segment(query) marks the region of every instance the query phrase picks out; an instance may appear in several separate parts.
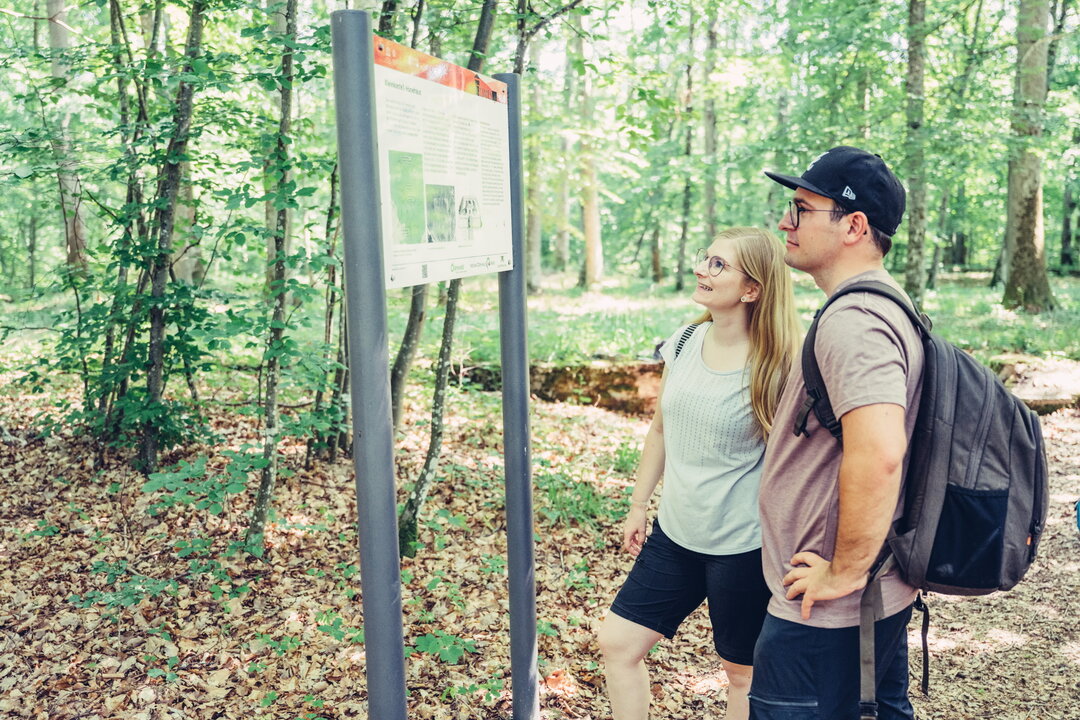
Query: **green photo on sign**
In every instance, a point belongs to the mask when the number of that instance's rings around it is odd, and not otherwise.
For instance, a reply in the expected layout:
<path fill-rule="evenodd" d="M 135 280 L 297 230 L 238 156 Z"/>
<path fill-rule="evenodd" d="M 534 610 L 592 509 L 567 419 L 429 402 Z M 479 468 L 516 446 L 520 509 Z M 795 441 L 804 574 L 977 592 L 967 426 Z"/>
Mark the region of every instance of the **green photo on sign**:
<path fill-rule="evenodd" d="M 423 174 L 423 158 L 422 154 L 397 151 L 389 151 L 390 198 L 392 206 L 392 217 L 393 227 L 391 231 L 394 242 L 405 244 L 417 244 L 425 242 L 426 221 L 425 216 L 425 188 Z"/>
<path fill-rule="evenodd" d="M 454 186 L 438 185 L 426 185 L 427 203 L 428 242 L 434 243 L 451 242 L 455 241 L 456 219 L 456 211 L 455 190 Z"/>

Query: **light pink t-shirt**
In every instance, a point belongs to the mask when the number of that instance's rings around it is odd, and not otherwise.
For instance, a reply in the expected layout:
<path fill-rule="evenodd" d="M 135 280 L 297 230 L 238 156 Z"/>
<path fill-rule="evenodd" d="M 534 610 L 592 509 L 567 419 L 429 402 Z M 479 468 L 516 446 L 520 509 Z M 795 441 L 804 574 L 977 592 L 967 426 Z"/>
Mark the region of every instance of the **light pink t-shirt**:
<path fill-rule="evenodd" d="M 778 407 L 767 449 L 759 499 L 762 526 L 764 575 L 772 595 L 768 612 L 781 619 L 823 628 L 847 627 L 859 624 L 860 591 L 836 600 L 815 602 L 809 622 L 800 619 L 801 597 L 788 601 L 782 579 L 791 568 L 788 562 L 797 551 L 811 551 L 830 561 L 835 551 L 839 497 L 838 474 L 842 456 L 842 445 L 810 414 L 806 425 L 811 437 L 793 435 L 794 419 L 807 396 L 800 361 L 794 363 Z M 855 292 L 838 299 L 819 320 L 816 342 L 816 357 L 837 419 L 855 408 L 884 402 L 905 407 L 905 431 L 910 442 L 917 414 L 924 356 L 920 335 L 901 308 L 890 299 L 870 293 Z M 893 570 L 883 578 L 882 589 L 885 617 L 897 613 L 912 602 L 916 590 L 902 581 Z M 870 271 L 845 280 L 837 289 L 861 280 L 878 280 L 899 287 L 885 271 Z M 897 506 L 892 517 L 898 518 L 902 508 Z"/>

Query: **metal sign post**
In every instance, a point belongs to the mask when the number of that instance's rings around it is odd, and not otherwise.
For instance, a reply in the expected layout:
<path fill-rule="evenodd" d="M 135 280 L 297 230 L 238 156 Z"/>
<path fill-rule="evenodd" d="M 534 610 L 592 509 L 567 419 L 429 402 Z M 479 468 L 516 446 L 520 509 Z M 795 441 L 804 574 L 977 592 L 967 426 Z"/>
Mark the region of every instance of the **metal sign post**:
<path fill-rule="evenodd" d="M 367 12 L 339 11 L 331 15 L 343 236 L 355 472 L 369 712 L 368 717 L 380 720 L 405 720 L 407 715 L 402 612 L 389 378 L 386 304 L 375 117 L 373 97 L 374 71 L 371 19 Z"/>
<path fill-rule="evenodd" d="M 527 348 L 521 113 L 520 76 L 511 73 L 494 76 L 508 85 L 509 119 L 511 218 L 513 241 L 513 269 L 499 273 L 500 330 L 507 530 L 511 644 L 511 666 L 514 720 L 533 720 L 539 717 L 535 585 L 534 540 L 528 407 L 530 378 Z"/>

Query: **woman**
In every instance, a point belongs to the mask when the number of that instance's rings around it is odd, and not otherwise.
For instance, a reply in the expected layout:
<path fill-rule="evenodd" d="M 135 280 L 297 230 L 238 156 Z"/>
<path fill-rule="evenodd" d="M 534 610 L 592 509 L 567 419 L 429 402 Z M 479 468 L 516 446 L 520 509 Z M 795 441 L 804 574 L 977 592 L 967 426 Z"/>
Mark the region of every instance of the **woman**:
<path fill-rule="evenodd" d="M 728 677 L 727 719 L 747 719 L 753 648 L 765 614 L 769 594 L 762 577 L 757 496 L 765 445 L 780 392 L 800 342 L 791 279 L 783 260 L 784 248 L 771 234 L 755 228 L 733 228 L 720 232 L 707 250 L 699 251 L 695 273 L 698 283 L 691 298 L 707 310 L 694 327 L 678 329 L 661 349 L 665 364 L 658 405 L 646 438 L 623 532 L 623 548 L 637 559 L 599 630 L 598 640 L 604 659 L 607 686 L 615 720 L 647 719 L 651 692 L 644 657 L 662 636 L 672 638 L 680 623 L 707 598 L 715 646 Z M 665 487 L 652 533 L 646 538 L 646 507 L 662 476 Z"/>

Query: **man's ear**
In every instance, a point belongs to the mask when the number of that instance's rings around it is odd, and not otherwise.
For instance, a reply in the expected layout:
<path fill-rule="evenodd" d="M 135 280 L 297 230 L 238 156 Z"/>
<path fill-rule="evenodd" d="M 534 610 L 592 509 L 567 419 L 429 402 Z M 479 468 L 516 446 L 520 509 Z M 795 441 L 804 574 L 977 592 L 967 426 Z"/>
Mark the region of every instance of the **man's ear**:
<path fill-rule="evenodd" d="M 845 240 L 854 245 L 858 240 L 865 238 L 870 240 L 870 233 L 871 229 L 866 215 L 861 211 L 856 211 L 846 216 L 849 226 Z"/>

